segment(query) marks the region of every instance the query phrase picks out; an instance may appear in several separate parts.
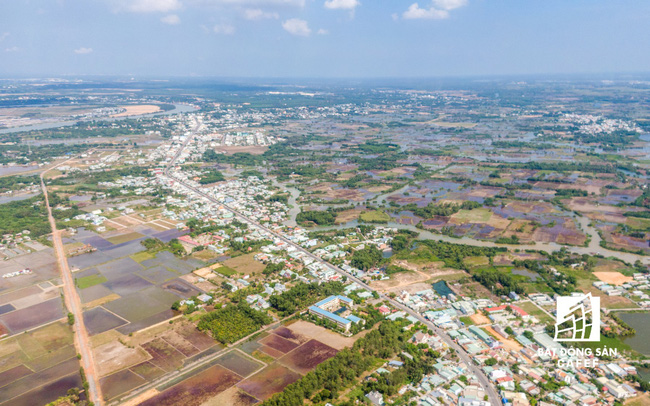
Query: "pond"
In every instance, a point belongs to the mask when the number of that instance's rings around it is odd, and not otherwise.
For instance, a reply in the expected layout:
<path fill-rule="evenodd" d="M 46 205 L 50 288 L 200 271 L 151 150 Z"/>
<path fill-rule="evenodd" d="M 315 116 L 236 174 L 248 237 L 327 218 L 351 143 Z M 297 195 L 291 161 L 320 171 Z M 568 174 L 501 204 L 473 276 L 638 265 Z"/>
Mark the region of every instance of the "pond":
<path fill-rule="evenodd" d="M 445 297 L 449 295 L 449 294 L 453 294 L 453 292 L 448 286 L 446 282 L 447 281 L 442 280 L 433 284 L 433 288 L 440 296 Z"/>
<path fill-rule="evenodd" d="M 646 312 L 635 313 L 621 312 L 617 314 L 623 321 L 636 330 L 636 334 L 623 340 L 625 344 L 629 345 L 636 351 L 647 356 L 650 356 L 650 340 L 647 338 L 650 333 L 650 313 Z"/>
<path fill-rule="evenodd" d="M 539 275 L 535 272 L 530 271 L 524 268 L 520 268 L 512 270 L 512 274 L 516 275 L 520 275 L 528 277 L 531 281 L 537 281 L 535 280 L 539 279 Z"/>

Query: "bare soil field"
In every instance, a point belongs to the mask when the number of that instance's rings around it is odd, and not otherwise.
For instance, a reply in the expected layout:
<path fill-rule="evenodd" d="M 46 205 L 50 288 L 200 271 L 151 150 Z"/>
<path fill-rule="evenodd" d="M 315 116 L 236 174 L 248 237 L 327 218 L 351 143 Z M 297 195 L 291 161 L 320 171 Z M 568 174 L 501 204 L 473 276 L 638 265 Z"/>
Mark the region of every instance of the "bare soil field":
<path fill-rule="evenodd" d="M 251 406 L 259 401 L 258 400 L 236 387 L 231 387 L 211 399 L 204 402 L 201 406 L 221 406 L 225 405 L 232 406 Z"/>
<path fill-rule="evenodd" d="M 470 318 L 476 325 L 491 324 L 491 321 L 485 315 L 478 313 L 472 314 L 474 315 L 469 316 Z"/>
<path fill-rule="evenodd" d="M 325 344 L 338 350 L 352 346 L 356 340 L 355 337 L 344 337 L 323 327 L 317 326 L 311 323 L 300 320 L 287 326 L 286 327 L 294 333 L 300 335 L 323 342 Z"/>
<path fill-rule="evenodd" d="M 316 340 L 311 340 L 297 348 L 278 360 L 280 362 L 288 366 L 293 370 L 297 371 L 304 375 L 316 367 L 316 366 L 337 354 L 337 350 Z"/>
<path fill-rule="evenodd" d="M 254 259 L 255 253 L 251 253 L 228 259 L 223 262 L 224 265 L 234 269 L 239 272 L 248 275 L 259 274 L 265 269 L 265 265 L 258 261 Z"/>
<path fill-rule="evenodd" d="M 93 349 L 94 353 L 94 357 L 98 366 L 98 374 L 103 377 L 121 369 L 146 361 L 150 356 L 146 353 L 138 348 L 129 348 L 117 341 L 113 341 Z"/>
<path fill-rule="evenodd" d="M 126 109 L 126 111 L 118 114 L 113 115 L 110 117 L 123 117 L 137 115 L 149 114 L 158 112 L 161 110 L 159 106 L 153 105 L 124 105 L 119 107 Z"/>
<path fill-rule="evenodd" d="M 276 393 L 281 391 L 288 385 L 300 379 L 301 375 L 292 371 L 286 367 L 277 363 L 274 363 L 260 372 L 241 382 L 237 386 L 260 400 L 264 400 Z M 156 403 L 151 403 L 152 406 Z"/>
<path fill-rule="evenodd" d="M 619 272 L 593 272 L 594 276 L 596 276 L 599 280 L 607 283 L 613 285 L 619 286 L 625 284 L 623 283 L 630 282 L 634 278 L 626 276 Z"/>
<path fill-rule="evenodd" d="M 216 365 L 180 383 L 141 403 L 142 406 L 174 406 L 178 405 L 191 406 L 198 406 L 209 399 L 217 395 L 241 380 L 240 376 L 218 365 Z"/>

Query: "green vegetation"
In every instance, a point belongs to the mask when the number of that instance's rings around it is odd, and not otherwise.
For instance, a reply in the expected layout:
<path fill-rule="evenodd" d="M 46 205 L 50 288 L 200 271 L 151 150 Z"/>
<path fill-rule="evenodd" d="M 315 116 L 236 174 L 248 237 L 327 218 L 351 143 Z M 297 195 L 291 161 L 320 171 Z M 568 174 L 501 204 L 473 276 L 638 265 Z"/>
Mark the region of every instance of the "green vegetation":
<path fill-rule="evenodd" d="M 222 173 L 216 170 L 212 169 L 211 169 L 204 173 L 198 181 L 201 185 L 209 184 L 217 182 L 225 181 L 225 178 Z"/>
<path fill-rule="evenodd" d="M 185 256 L 186 252 L 185 249 L 179 241 L 178 239 L 173 239 L 167 243 L 165 243 L 160 240 L 156 238 L 149 238 L 140 242 L 146 248 L 148 253 L 153 253 L 164 250 L 167 250 L 172 253 L 176 256 L 181 257 Z"/>
<path fill-rule="evenodd" d="M 76 279 L 75 279 L 77 287 L 80 289 L 85 289 L 92 286 L 103 283 L 107 281 L 106 277 L 100 274 L 91 275 Z"/>
<path fill-rule="evenodd" d="M 296 220 L 298 224 L 305 225 L 309 225 L 309 223 L 314 223 L 321 226 L 326 225 L 334 225 L 336 217 L 334 213 L 328 210 L 329 211 L 302 211 L 296 216 Z"/>
<path fill-rule="evenodd" d="M 361 221 L 372 223 L 383 224 L 387 223 L 391 218 L 389 215 L 382 211 L 378 210 L 373 210 L 375 211 L 370 211 L 361 213 L 359 217 Z"/>
<path fill-rule="evenodd" d="M 367 270 L 378 265 L 383 259 L 383 254 L 376 246 L 368 244 L 361 250 L 354 251 L 351 257 L 351 264 L 352 266 L 362 270 Z"/>
<path fill-rule="evenodd" d="M 269 298 L 269 302 L 274 309 L 283 317 L 288 316 L 313 304 L 330 295 L 337 295 L 343 292 L 343 284 L 339 282 L 328 282 L 323 284 L 313 283 L 307 284 L 301 283 L 296 285 L 287 291 L 279 295 L 274 295 Z"/>
<path fill-rule="evenodd" d="M 218 273 L 227 277 L 231 277 L 237 274 L 237 271 L 229 267 L 223 265 L 219 267 L 214 269 L 214 271 Z"/>
<path fill-rule="evenodd" d="M 312 371 L 296 382 L 287 386 L 284 390 L 263 402 L 259 406 L 298 406 L 303 404 L 306 399 L 310 399 L 313 403 L 325 402 L 339 397 L 341 391 L 356 384 L 360 385 L 359 390 L 354 390 L 347 395 L 353 398 L 348 402 L 337 404 L 346 406 L 364 402 L 364 394 L 374 390 L 391 397 L 407 382 L 418 383 L 424 375 L 431 372 L 439 354 L 433 351 L 425 352 L 416 345 L 408 344 L 407 340 L 413 332 L 401 329 L 402 323 L 383 321 L 377 329 L 370 331 L 367 335 L 355 342 L 351 349 L 345 348 L 332 358 L 320 364 Z M 373 375 L 373 379 L 357 383 L 363 373 L 374 368 L 384 360 L 402 353 L 408 353 L 410 358 L 400 355 L 404 366 L 383 376 Z"/>
<path fill-rule="evenodd" d="M 459 205 L 452 203 L 444 203 L 440 204 L 434 203 L 429 203 L 426 207 L 420 208 L 413 204 L 405 205 L 401 210 L 409 210 L 420 217 L 427 218 L 431 218 L 435 216 L 450 216 L 461 210 L 470 210 L 482 207 L 480 203 L 472 201 L 466 201 Z"/>
<path fill-rule="evenodd" d="M 30 237 L 35 238 L 50 233 L 51 229 L 47 217 L 47 212 L 42 195 L 38 195 L 28 199 L 1 204 L 0 205 L 0 235 L 5 234 L 16 234 L 26 230 L 30 231 Z"/>
<path fill-rule="evenodd" d="M 258 330 L 263 326 L 272 322 L 272 318 L 264 312 L 257 311 L 251 308 L 243 301 L 236 305 L 229 305 L 220 309 L 215 310 L 201 317 L 197 327 L 202 331 L 211 331 L 213 338 L 218 341 L 225 344 L 233 343 L 246 336 Z"/>

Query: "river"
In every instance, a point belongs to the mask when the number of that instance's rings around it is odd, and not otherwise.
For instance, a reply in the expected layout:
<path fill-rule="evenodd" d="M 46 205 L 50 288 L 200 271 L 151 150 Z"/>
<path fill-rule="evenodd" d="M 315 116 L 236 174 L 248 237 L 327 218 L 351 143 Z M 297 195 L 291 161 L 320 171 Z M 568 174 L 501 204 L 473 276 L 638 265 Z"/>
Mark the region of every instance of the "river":
<path fill-rule="evenodd" d="M 0 129 L 0 134 L 6 134 L 20 132 L 58 128 L 75 125 L 79 120 L 71 120 L 67 121 L 58 121 L 33 125 Z M 84 120 L 87 121 L 115 121 L 127 119 L 168 115 L 191 112 L 196 110 L 193 105 L 181 104 L 174 104 L 175 109 L 171 110 L 148 114 L 113 118 L 108 117 L 104 118 L 99 118 L 91 120 Z"/>

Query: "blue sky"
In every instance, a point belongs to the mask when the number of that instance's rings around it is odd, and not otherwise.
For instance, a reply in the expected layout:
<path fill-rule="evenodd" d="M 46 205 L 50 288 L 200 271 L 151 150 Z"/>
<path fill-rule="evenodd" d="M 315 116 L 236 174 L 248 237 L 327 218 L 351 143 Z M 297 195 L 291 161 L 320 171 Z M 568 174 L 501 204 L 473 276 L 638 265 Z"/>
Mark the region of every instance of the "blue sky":
<path fill-rule="evenodd" d="M 284 77 L 418 77 L 529 74 L 650 72 L 650 1 L 641 0 L 362 0 L 0 0 L 0 76 L 110 75 L 161 76 Z"/>

